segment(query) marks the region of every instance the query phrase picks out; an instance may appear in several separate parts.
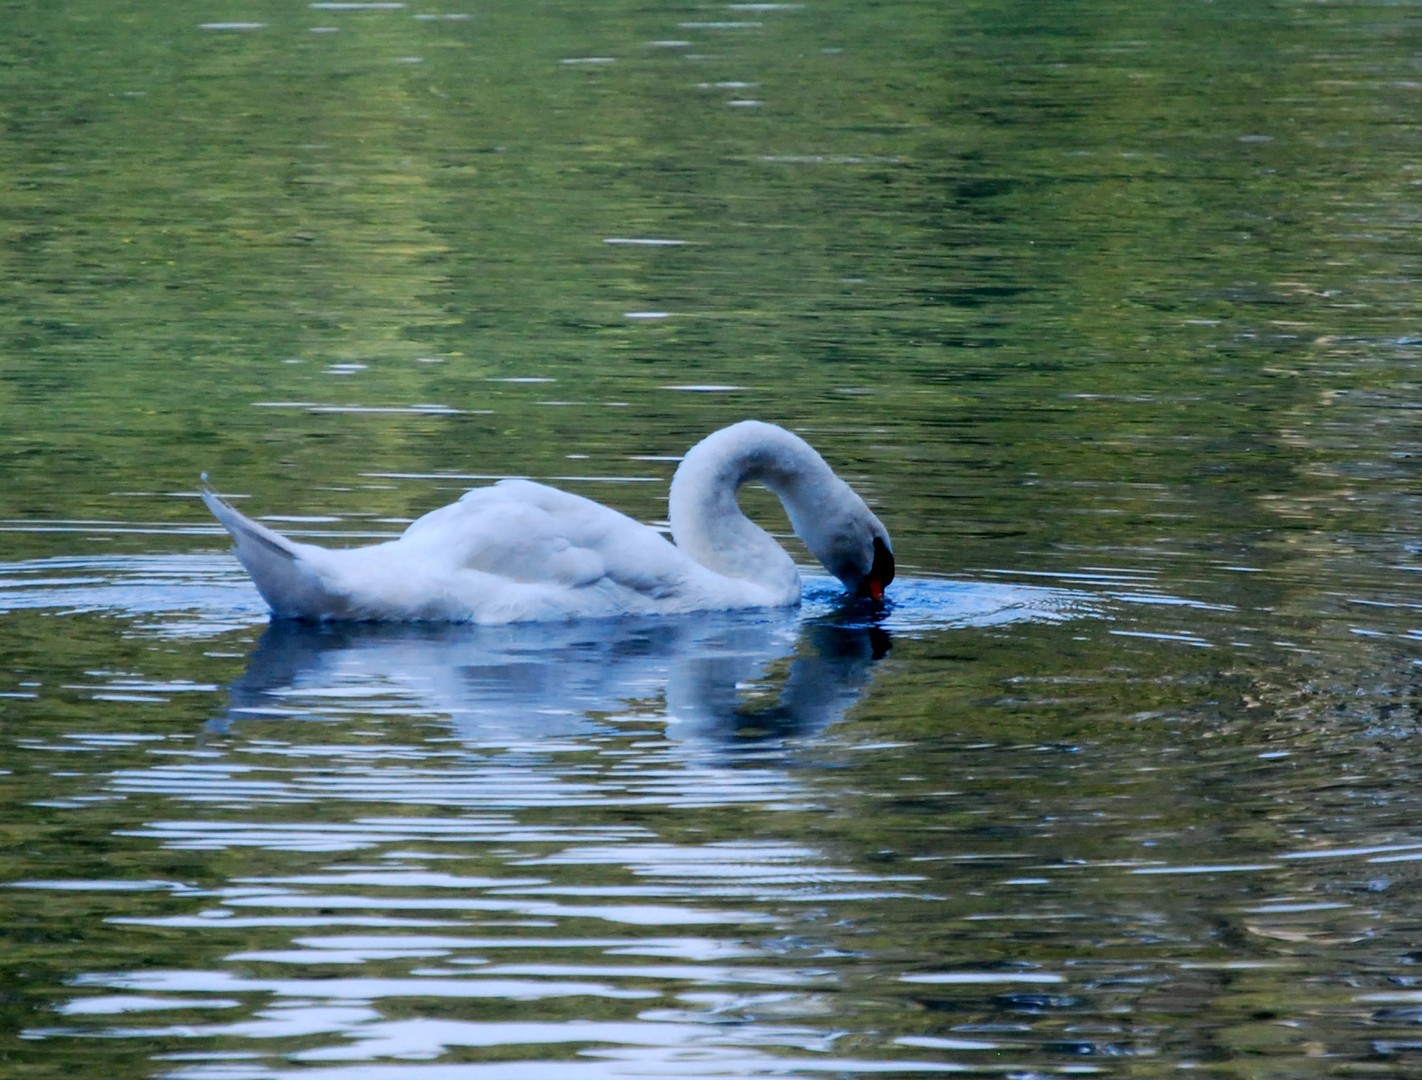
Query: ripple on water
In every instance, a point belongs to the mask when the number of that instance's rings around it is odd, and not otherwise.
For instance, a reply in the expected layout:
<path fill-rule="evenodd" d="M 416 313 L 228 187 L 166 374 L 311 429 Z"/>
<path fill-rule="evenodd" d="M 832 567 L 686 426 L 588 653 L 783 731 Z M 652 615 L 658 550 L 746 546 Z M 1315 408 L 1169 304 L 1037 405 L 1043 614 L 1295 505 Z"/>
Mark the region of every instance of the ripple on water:
<path fill-rule="evenodd" d="M 0 564 L 0 614 L 23 610 L 109 613 L 135 618 L 147 630 L 168 635 L 219 634 L 265 621 L 267 610 L 237 562 L 225 553 L 66 556 Z M 1012 583 L 901 577 L 895 582 L 888 609 L 876 622 L 892 632 L 907 633 L 1025 621 L 1056 621 L 1100 614 L 1106 605 L 1101 595 L 1077 588 L 1042 587 Z M 837 583 L 822 575 L 806 574 L 804 616 L 814 617 L 835 614 L 842 594 Z M 387 534 L 305 531 L 302 536 L 356 539 L 387 538 Z M 222 535 L 214 525 L 188 530 L 200 535 Z M 71 523 L 75 531 L 94 531 L 97 523 Z M 66 523 L 47 523 L 46 528 L 64 528 Z M 151 531 L 172 533 L 171 529 L 156 527 Z"/>
<path fill-rule="evenodd" d="M 758 831 L 767 813 L 817 818 L 829 809 L 816 785 L 772 748 L 820 734 L 863 697 L 892 638 L 967 629 L 1097 618 L 1115 602 L 1085 582 L 1072 587 L 901 577 L 885 609 L 847 607 L 837 582 L 809 576 L 802 610 L 527 627 L 267 625 L 228 686 L 97 670 L 74 688 L 97 699 L 215 700 L 199 747 L 128 738 L 35 739 L 36 754 L 71 742 L 91 755 L 128 755 L 95 779 L 102 797 L 143 810 L 140 818 L 115 821 L 110 839 L 183 858 L 198 856 L 222 872 L 205 885 L 150 877 L 119 891 L 112 882 L 40 878 L 23 883 L 31 893 L 149 898 L 147 906 L 116 905 L 105 921 L 117 930 L 179 935 L 196 961 L 80 973 L 55 1026 L 30 1029 L 30 1038 L 141 1036 L 163 1047 L 176 1075 L 209 1080 L 283 1075 L 283 1068 L 188 1058 L 187 1048 L 236 1039 L 293 1064 L 292 1074 L 424 1076 L 548 1076 L 546 1061 L 451 1066 L 417 1061 L 482 1047 L 577 1046 L 559 1076 L 730 1076 L 956 1072 L 977 1066 L 996 1043 L 925 1035 L 860 1060 L 836 1056 L 835 998 L 855 969 L 852 954 L 826 947 L 825 912 L 934 911 L 942 900 L 912 864 L 862 865 L 804 839 L 793 842 Z M 0 565 L 0 610 L 94 611 L 127 619 L 151 636 L 217 636 L 265 622 L 259 599 L 228 555 L 43 560 Z M 1027 993 L 1067 977 L 1055 972 L 964 969 L 905 973 L 903 994 Z"/>

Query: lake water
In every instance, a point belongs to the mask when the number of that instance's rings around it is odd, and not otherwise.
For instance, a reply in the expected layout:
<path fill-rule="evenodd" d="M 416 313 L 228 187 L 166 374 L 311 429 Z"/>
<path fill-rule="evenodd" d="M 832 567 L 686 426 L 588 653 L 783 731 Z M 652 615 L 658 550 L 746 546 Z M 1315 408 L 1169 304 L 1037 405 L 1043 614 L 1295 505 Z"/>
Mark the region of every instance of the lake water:
<path fill-rule="evenodd" d="M 915 1076 L 1398 1076 L 1422 1069 L 1422 487 L 1422 309 L 1418 269 L 1422 86 L 1414 6 L 1390 3 L 1012 2 L 594 3 L 77 3 L 8 9 L 0 42 L 0 463 L 0 1075 L 198 1080 L 466 1080 Z M 799 612 L 498 629 L 274 626 L 195 494 L 200 473 L 278 529 L 337 545 L 387 535 L 471 485 L 514 474 L 552 482 L 657 524 L 677 457 L 709 430 L 751 415 L 803 433 L 869 501 L 893 534 L 901 573 L 880 616 L 845 608 L 820 576 Z M 769 495 L 743 501 L 783 532 Z"/>

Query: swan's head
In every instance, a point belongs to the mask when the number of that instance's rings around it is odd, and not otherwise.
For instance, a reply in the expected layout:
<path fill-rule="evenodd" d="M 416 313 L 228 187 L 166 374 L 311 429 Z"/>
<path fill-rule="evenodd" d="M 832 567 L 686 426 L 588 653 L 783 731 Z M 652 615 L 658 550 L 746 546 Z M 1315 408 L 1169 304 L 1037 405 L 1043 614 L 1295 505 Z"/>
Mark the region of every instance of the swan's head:
<path fill-rule="evenodd" d="M 886 532 L 882 537 L 876 535 L 873 540 L 873 558 L 869 573 L 861 578 L 857 592 L 876 601 L 882 601 L 887 587 L 895 577 L 895 562 Z"/>
<path fill-rule="evenodd" d="M 796 530 L 814 555 L 854 595 L 880 602 L 895 575 L 895 562 L 888 531 L 858 496 L 844 484 L 838 498 L 832 501 L 834 512 L 806 523 L 806 528 Z"/>
<path fill-rule="evenodd" d="M 883 600 L 886 589 L 895 577 L 895 562 L 888 534 L 875 519 L 876 529 L 869 534 L 867 545 L 862 539 L 853 544 L 853 550 L 832 564 L 826 563 L 827 568 L 845 584 L 846 588 L 857 596 L 878 602 Z"/>

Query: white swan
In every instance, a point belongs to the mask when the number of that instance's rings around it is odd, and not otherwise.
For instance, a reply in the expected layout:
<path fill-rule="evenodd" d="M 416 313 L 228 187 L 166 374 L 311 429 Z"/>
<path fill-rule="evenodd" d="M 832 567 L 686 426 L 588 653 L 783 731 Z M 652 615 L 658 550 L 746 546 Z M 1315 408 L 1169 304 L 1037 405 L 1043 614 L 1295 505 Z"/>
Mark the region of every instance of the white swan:
<path fill-rule="evenodd" d="M 323 620 L 461 621 L 487 624 L 797 605 L 800 600 L 800 576 L 785 549 L 740 511 L 735 493 L 747 481 L 761 481 L 781 499 L 794 530 L 816 557 L 852 592 L 879 601 L 895 573 L 889 533 L 861 499 L 802 438 L 774 425 L 745 420 L 712 434 L 689 450 L 674 475 L 668 500 L 674 545 L 656 530 L 588 499 L 527 480 L 508 480 L 467 492 L 459 501 L 423 515 L 396 540 L 339 551 L 293 541 L 244 516 L 204 486 L 203 501 L 236 541 L 234 552 L 277 617 Z"/>

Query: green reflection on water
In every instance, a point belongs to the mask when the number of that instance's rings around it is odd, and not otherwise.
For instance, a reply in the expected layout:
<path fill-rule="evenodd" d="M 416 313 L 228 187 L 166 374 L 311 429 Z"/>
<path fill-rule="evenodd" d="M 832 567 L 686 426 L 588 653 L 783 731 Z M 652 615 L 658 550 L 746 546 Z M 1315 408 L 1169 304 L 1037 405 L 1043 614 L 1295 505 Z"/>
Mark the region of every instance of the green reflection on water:
<path fill-rule="evenodd" d="M 178 5 L 19 5 L 0 39 L 0 470 L 6 556 L 218 546 L 160 530 L 204 519 L 189 494 L 201 469 L 260 512 L 330 515 L 351 531 L 387 531 L 465 486 L 447 473 L 553 477 L 650 521 L 660 517 L 672 458 L 715 426 L 752 414 L 801 428 L 882 512 L 906 574 L 1091 572 L 1221 606 L 1215 614 L 1132 608 L 1090 628 L 1014 627 L 901 643 L 823 762 L 822 811 L 780 809 L 774 829 L 862 861 L 909 861 L 946 898 L 941 924 L 924 931 L 919 904 L 849 906 L 837 947 L 872 938 L 874 959 L 848 976 L 866 1029 L 931 1035 L 937 1016 L 993 1012 L 944 992 L 880 996 L 877 986 L 918 948 L 935 963 L 1009 961 L 1031 931 L 974 934 L 969 917 L 1011 902 L 1015 856 L 1110 861 L 1144 850 L 1185 863 L 1415 830 L 1406 737 L 1415 721 L 1416 405 L 1416 88 L 1404 8 L 1367 4 L 826 2 L 730 17 L 754 28 L 685 27 L 726 13 L 692 5 L 486 3 L 447 13 L 242 4 L 243 29 L 203 29 L 233 14 Z M 1263 974 L 1182 976 L 1162 991 L 1101 991 L 1097 1020 L 1119 999 L 1139 1010 L 1142 1044 L 1166 1044 L 1173 1062 L 1295 1052 L 1261 1014 L 1304 1014 L 1353 1059 L 1368 1054 L 1368 1013 L 1340 1002 L 1333 981 L 1352 971 L 1403 973 L 1408 905 L 1385 896 L 1374 929 L 1258 926 L 1239 911 L 1272 895 L 1367 896 L 1378 869 L 1353 864 L 1330 874 L 1175 890 L 1121 873 L 1074 887 L 1057 877 L 1038 915 L 1090 914 L 1101 938 L 1042 930 L 1036 957 L 1115 965 L 1244 954 L 1281 963 Z M 262 856 L 177 858 L 145 839 L 112 851 L 103 809 L 38 809 L 51 780 L 17 744 L 94 726 L 186 737 L 211 711 L 196 694 L 125 720 L 72 690 L 98 671 L 219 683 L 234 676 L 251 635 L 232 635 L 225 658 L 145 637 L 122 620 L 6 616 L 4 693 L 38 682 L 40 702 L 6 710 L 17 819 L 7 834 L 16 873 L 95 877 L 106 859 L 125 874 L 201 881 L 261 871 Z M 140 963 L 88 896 L 19 911 L 14 978 L 48 996 L 91 947 L 114 969 Z M 760 810 L 691 825 L 652 813 L 658 836 L 728 840 L 762 826 Z M 131 824 L 172 810 L 155 796 L 123 808 Z M 1214 649 L 1120 637 L 1117 630 L 1200 639 Z M 151 950 L 181 960 L 189 937 L 173 932 Z M 1323 1075 L 1328 1062 L 1298 1052 L 1297 1074 Z M 160 535 L 120 533 L 103 523 L 153 523 Z M 132 748 L 105 759 L 107 770 L 144 761 Z M 1000 860 L 965 877 L 958 855 Z M 42 1022 L 28 998 L 13 1029 Z M 55 534 L 33 524 L 99 521 Z M 1307 762 L 1269 765 L 1279 747 Z M 146 1050 L 121 1066 L 146 1075 Z"/>
<path fill-rule="evenodd" d="M 0 517 L 179 519 L 191 508 L 167 498 L 115 501 L 113 490 L 185 491 L 199 469 L 261 494 L 269 510 L 350 510 L 319 490 L 300 508 L 279 501 L 292 476 L 346 487 L 368 470 L 567 473 L 566 452 L 586 453 L 588 473 L 627 474 L 626 456 L 676 454 L 707 429 L 749 413 L 807 427 L 901 519 L 910 564 L 939 572 L 988 563 L 1002 541 L 1123 546 L 1161 517 L 1243 537 L 1280 524 L 1268 495 L 1298 483 L 1292 416 L 1330 388 L 1323 371 L 1344 362 L 1350 383 L 1388 385 L 1411 356 L 1358 358 L 1404 336 L 1410 302 L 1390 275 L 1401 213 L 1386 202 L 1410 167 L 1388 140 L 1415 130 L 1403 87 L 1377 86 L 1380 42 L 1365 9 L 1300 8 L 1287 14 L 1109 4 L 1054 10 L 1049 21 L 1016 7 L 901 4 L 872 9 L 830 5 L 755 14 L 753 31 L 676 29 L 687 13 L 573 5 L 485 7 L 463 19 L 419 19 L 415 10 L 337 12 L 267 5 L 243 15 L 260 30 L 214 30 L 162 6 L 122 16 L 71 6 L 16 13 L 3 170 L 10 204 L 3 386 L 8 485 Z M 375 515 L 410 515 L 436 497 L 414 484 L 361 496 Z M 434 403 L 465 415 L 311 414 L 269 403 L 396 408 Z M 656 493 L 629 491 L 630 511 L 656 514 Z M 554 379 L 534 385 L 490 382 L 491 376 Z M 665 386 L 735 387 L 700 395 Z"/>

